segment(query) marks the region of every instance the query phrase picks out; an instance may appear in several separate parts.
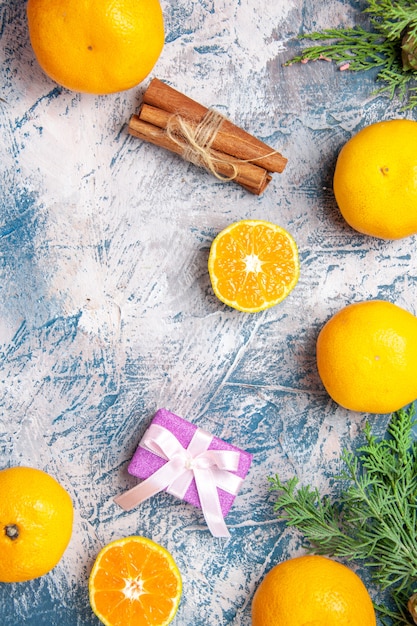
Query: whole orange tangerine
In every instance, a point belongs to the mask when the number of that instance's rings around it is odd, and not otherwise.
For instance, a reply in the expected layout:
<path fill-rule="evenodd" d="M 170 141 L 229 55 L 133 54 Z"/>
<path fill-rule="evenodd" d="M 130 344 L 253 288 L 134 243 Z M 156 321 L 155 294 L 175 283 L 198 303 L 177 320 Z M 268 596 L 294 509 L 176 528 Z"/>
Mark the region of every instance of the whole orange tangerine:
<path fill-rule="evenodd" d="M 252 603 L 252 626 L 376 626 L 376 617 L 371 598 L 364 584 L 357 574 L 344 565 L 329 558 L 317 555 L 307 555 L 287 560 L 273 567 L 261 582 L 255 592 Z"/>
<path fill-rule="evenodd" d="M 417 121 L 405 119 L 397 119 L 374 123 L 362 129 L 343 146 L 338 157 L 334 174 L 334 194 L 341 213 L 349 225 L 359 232 L 383 239 L 399 239 L 417 233 Z"/>
<path fill-rule="evenodd" d="M 68 492 L 50 475 L 38 469 L 20 466 L 0 470 L 0 582 L 22 582 L 42 576 L 51 570 L 60 560 L 71 538 L 73 519 L 73 505 Z"/>
<path fill-rule="evenodd" d="M 322 328 L 318 336 L 316 352 L 318 371 L 325 388 L 331 397 L 342 406 L 353 411 L 375 413 L 388 413 L 398 410 L 417 398 L 417 379 L 416 374 L 417 352 L 417 318 L 410 312 L 390 302 L 383 300 L 372 300 L 350 304 L 333 315 Z"/>
<path fill-rule="evenodd" d="M 27 9 L 29 33 L 32 46 L 39 63 L 45 72 L 59 84 L 71 90 L 100 94 L 106 94 L 132 88 L 144 80 L 158 60 L 164 44 L 164 27 L 162 10 L 158 0 L 28 0 Z"/>

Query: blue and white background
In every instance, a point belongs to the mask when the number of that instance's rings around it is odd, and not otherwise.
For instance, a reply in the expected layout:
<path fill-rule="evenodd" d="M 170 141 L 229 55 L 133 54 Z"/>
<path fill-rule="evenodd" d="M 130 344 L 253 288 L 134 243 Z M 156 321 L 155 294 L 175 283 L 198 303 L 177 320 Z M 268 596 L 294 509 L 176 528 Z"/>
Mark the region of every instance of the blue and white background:
<path fill-rule="evenodd" d="M 29 43 L 24 0 L 0 1 L 0 275 L 0 466 L 29 465 L 53 474 L 71 494 L 75 509 L 74 535 L 62 560 L 50 574 L 29 583 L 0 584 L 0 622 L 2 626 L 99 626 L 89 607 L 87 581 L 96 554 L 108 541 L 133 534 L 147 535 L 171 551 L 183 575 L 183 596 L 175 622 L 179 626 L 249 626 L 252 593 L 266 572 L 281 560 L 302 553 L 302 537 L 276 520 L 266 477 L 277 472 L 285 479 L 295 475 L 326 493 L 337 488 L 332 478 L 340 469 L 340 451 L 363 442 L 363 425 L 369 418 L 375 433 L 383 433 L 389 417 L 351 413 L 331 402 L 318 377 L 315 361 L 315 341 L 320 328 L 332 314 L 350 302 L 383 297 L 417 314 L 415 237 L 389 243 L 354 232 L 340 217 L 331 188 L 334 165 L 340 147 L 362 127 L 376 121 L 398 117 L 416 118 L 415 112 L 402 113 L 400 102 L 375 93 L 374 73 L 341 73 L 333 63 L 319 62 L 284 68 L 283 63 L 301 49 L 298 33 L 365 22 L 363 0 L 318 0 L 162 0 L 167 42 L 151 75 L 135 89 L 107 96 L 80 94 L 58 87 L 38 66 Z M 213 539 L 199 511 L 163 492 L 128 514 L 113 504 L 112 497 L 137 483 L 127 472 L 128 462 L 155 411 L 162 406 L 255 455 L 251 470 L 227 519 L 231 539 Z M 285 172 L 276 175 L 262 197 L 255 197 L 233 183 L 223 183 L 178 157 L 128 135 L 126 126 L 151 78 L 155 76 L 207 106 L 212 106 L 289 158 Z M 210 244 L 218 232 L 232 222 L 245 218 L 271 220 L 290 231 L 299 245 L 301 271 L 299 283 L 285 302 L 265 312 L 249 316 L 224 306 L 213 295 L 206 266 Z"/>

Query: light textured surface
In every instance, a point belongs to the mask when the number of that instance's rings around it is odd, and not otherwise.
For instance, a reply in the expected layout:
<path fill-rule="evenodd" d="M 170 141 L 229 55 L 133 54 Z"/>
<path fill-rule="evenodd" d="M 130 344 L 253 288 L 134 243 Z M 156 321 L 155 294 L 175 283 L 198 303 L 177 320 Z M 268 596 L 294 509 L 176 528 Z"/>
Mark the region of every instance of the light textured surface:
<path fill-rule="evenodd" d="M 350 413 L 331 402 L 318 379 L 315 362 L 315 340 L 322 323 L 348 302 L 384 297 L 417 314 L 415 237 L 391 243 L 362 236 L 349 229 L 338 213 L 331 187 L 335 159 L 342 144 L 365 124 L 402 116 L 400 103 L 374 94 L 373 73 L 353 75 L 325 62 L 282 68 L 282 64 L 301 46 L 294 39 L 299 32 L 363 21 L 361 2 L 334 0 L 240 0 L 163 0 L 167 43 L 152 74 L 204 104 L 215 107 L 290 159 L 283 175 L 276 174 L 262 197 L 255 197 L 232 183 L 223 183 L 179 158 L 127 135 L 126 126 L 149 80 L 128 92 L 100 98 L 59 89 L 38 67 L 28 42 L 24 0 L 0 1 L 1 68 L 0 137 L 0 274 L 0 446 L 2 467 L 21 464 L 39 467 L 53 474 L 69 490 L 75 505 L 75 529 L 66 555 L 51 574 L 30 583 L 0 586 L 0 623 L 4 626 L 98 626 L 88 604 L 87 578 L 96 554 L 110 539 L 142 533 L 170 549 L 184 577 L 184 594 L 175 623 L 181 626 L 249 626 L 251 597 L 256 586 L 272 565 L 301 551 L 300 536 L 276 522 L 266 476 L 279 471 L 283 479 L 295 475 L 325 492 L 334 487 L 331 476 L 338 471 L 341 448 L 356 446 L 368 415 Z M 223 541 L 210 536 L 199 511 L 162 493 L 128 514 L 117 507 L 111 498 L 136 483 L 127 473 L 127 464 L 154 412 L 163 406 L 255 455 L 250 472 L 227 519 L 232 538 Z M 271 220 L 291 231 L 299 246 L 302 270 L 297 287 L 281 305 L 257 315 L 246 315 L 223 306 L 212 293 L 206 265 L 211 240 L 230 222 L 246 218 Z M 374 432 L 383 433 L 388 416 L 371 416 Z"/>

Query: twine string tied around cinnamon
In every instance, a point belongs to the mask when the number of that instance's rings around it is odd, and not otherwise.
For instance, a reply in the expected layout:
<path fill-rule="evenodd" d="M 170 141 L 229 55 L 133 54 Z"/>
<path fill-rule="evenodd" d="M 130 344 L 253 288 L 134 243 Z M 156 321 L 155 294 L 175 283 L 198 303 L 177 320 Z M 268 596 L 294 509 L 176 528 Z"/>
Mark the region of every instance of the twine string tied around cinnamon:
<path fill-rule="evenodd" d="M 234 163 L 225 159 L 220 159 L 212 154 L 211 149 L 212 145 L 223 122 L 226 118 L 220 113 L 213 109 L 209 109 L 203 117 L 198 125 L 194 126 L 190 124 L 178 114 L 171 115 L 168 121 L 166 132 L 169 138 L 181 147 L 184 160 L 188 161 L 198 166 L 207 168 L 213 175 L 222 180 L 229 181 L 235 179 L 238 173 L 238 169 Z M 221 162 L 229 166 L 232 172 L 230 176 L 224 176 L 218 173 L 216 164 Z"/>
<path fill-rule="evenodd" d="M 249 159 L 237 159 L 232 156 L 230 160 L 219 158 L 212 153 L 211 147 L 222 124 L 227 118 L 216 110 L 210 108 L 202 118 L 198 125 L 195 126 L 189 123 L 180 115 L 176 113 L 171 115 L 168 121 L 166 131 L 169 138 L 181 147 L 184 160 L 188 161 L 198 166 L 207 168 L 214 176 L 225 182 L 234 180 L 237 176 L 239 172 L 236 163 L 251 163 L 279 153 L 273 149 L 270 153 Z M 216 164 L 221 163 L 228 166 L 232 172 L 230 176 L 224 176 L 217 171 Z"/>

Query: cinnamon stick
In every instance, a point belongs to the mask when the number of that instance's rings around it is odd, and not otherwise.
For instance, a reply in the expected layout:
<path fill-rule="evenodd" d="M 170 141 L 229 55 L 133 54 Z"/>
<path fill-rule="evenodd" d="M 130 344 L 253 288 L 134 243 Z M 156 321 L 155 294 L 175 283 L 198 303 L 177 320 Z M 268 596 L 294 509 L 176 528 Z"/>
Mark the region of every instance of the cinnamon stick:
<path fill-rule="evenodd" d="M 229 121 L 225 118 L 212 144 L 214 149 L 242 160 L 249 160 L 264 168 L 268 171 L 282 173 L 287 163 L 287 159 L 263 142 Z M 154 77 L 143 95 L 143 103 L 147 104 L 172 114 L 178 114 L 186 120 L 198 125 L 208 112 L 207 108 L 158 79 Z"/>
<path fill-rule="evenodd" d="M 252 163 L 243 162 L 231 156 L 227 155 L 227 161 L 225 161 L 225 155 L 217 150 L 211 150 L 212 156 L 216 159 L 215 164 L 216 171 L 222 176 L 226 178 L 232 175 L 232 170 L 229 163 L 233 163 L 236 169 L 236 174 L 233 180 L 254 194 L 259 195 L 263 192 L 271 180 L 271 176 L 264 168 Z M 154 123 L 150 123 L 141 119 L 138 115 L 133 115 L 130 120 L 129 125 L 129 133 L 143 140 L 164 148 L 176 154 L 182 155 L 182 147 L 168 136 L 163 127 L 161 127 Z M 161 118 L 153 117 L 154 122 Z"/>

